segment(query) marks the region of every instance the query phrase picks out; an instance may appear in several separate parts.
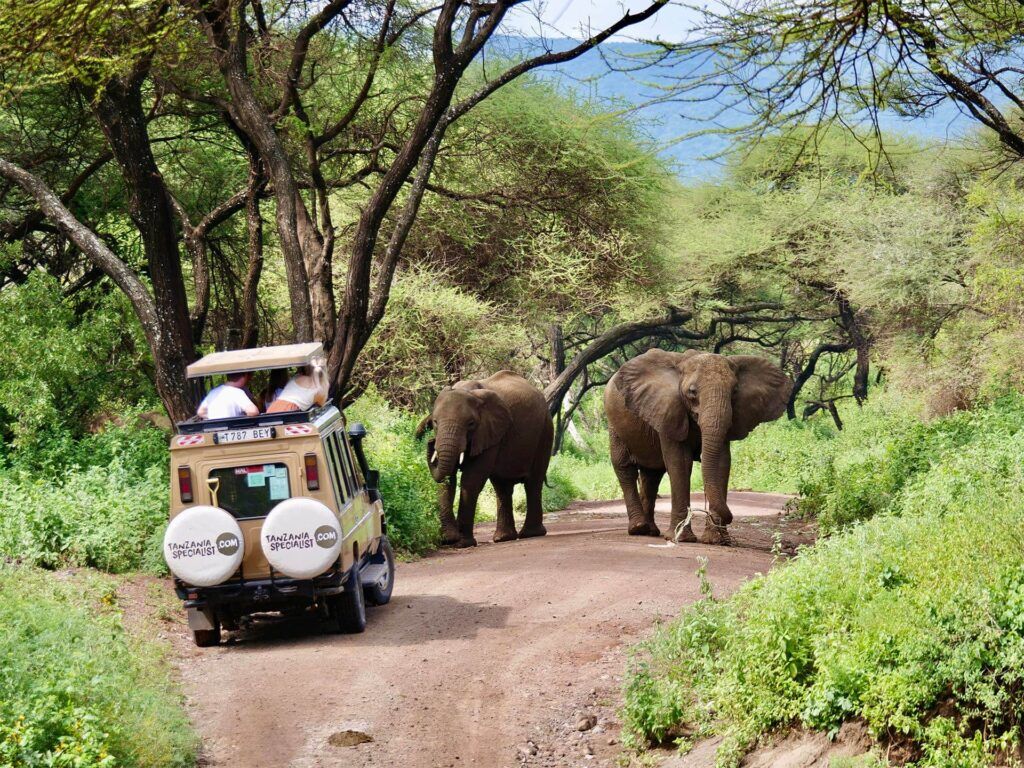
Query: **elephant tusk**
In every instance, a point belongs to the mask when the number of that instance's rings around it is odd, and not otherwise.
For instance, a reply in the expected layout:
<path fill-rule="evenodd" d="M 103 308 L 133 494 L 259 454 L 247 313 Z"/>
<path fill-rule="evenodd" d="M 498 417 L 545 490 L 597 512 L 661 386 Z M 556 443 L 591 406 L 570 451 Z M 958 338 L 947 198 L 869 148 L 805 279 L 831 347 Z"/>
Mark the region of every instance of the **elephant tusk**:
<path fill-rule="evenodd" d="M 460 452 L 459 461 L 459 465 L 460 467 L 463 463 L 464 457 L 464 452 Z"/>
<path fill-rule="evenodd" d="M 431 465 L 432 464 L 437 464 L 438 454 L 436 450 L 432 453 L 430 460 Z"/>

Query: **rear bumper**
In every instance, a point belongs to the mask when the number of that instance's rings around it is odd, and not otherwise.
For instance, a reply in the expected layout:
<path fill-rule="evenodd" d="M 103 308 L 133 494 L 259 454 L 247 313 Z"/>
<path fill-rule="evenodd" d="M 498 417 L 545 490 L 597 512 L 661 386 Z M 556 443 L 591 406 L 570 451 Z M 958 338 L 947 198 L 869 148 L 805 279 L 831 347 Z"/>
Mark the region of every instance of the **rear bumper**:
<path fill-rule="evenodd" d="M 312 579 L 273 578 L 233 581 L 210 587 L 192 587 L 176 578 L 174 582 L 176 594 L 184 601 L 185 607 L 199 610 L 220 608 L 229 606 L 241 613 L 260 611 L 270 611 L 314 602 L 319 598 L 344 592 L 348 575 L 336 569 Z"/>

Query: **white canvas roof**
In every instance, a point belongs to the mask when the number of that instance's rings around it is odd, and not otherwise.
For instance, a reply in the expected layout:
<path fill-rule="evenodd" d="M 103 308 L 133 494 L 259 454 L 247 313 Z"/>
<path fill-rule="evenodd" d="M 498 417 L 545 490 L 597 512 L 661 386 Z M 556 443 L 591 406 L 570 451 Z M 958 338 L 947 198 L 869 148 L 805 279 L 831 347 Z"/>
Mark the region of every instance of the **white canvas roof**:
<path fill-rule="evenodd" d="M 315 359 L 325 356 L 321 341 L 297 344 L 273 346 L 217 352 L 209 354 L 187 367 L 187 378 L 195 378 L 220 374 L 226 374 L 307 365 Z"/>

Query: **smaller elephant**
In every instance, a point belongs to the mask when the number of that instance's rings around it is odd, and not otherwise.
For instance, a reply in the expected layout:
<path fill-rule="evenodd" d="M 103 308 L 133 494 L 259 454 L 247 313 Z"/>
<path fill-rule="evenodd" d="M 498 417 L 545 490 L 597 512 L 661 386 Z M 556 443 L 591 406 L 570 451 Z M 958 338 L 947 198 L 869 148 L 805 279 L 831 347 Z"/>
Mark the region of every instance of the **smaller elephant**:
<path fill-rule="evenodd" d="M 506 369 L 485 379 L 461 381 L 439 392 L 430 415 L 420 423 L 416 433 L 418 438 L 430 427 L 435 435 L 427 444 L 428 465 L 435 480 L 440 484 L 440 515 L 443 543 L 464 547 L 475 546 L 474 523 L 478 496 L 489 478 L 495 490 L 498 504 L 496 528 L 493 539 L 498 542 L 546 534 L 542 520 L 542 488 L 550 459 L 553 440 L 553 424 L 543 395 L 524 378 Z M 513 487 L 522 482 L 526 489 L 527 512 L 523 528 L 517 534 L 513 514 Z M 453 514 L 456 474 L 462 470 L 457 523 Z"/>
<path fill-rule="evenodd" d="M 729 356 L 691 350 L 681 353 L 652 349 L 628 361 L 609 381 L 605 390 L 605 406 L 609 427 L 611 460 L 624 495 L 631 535 L 661 535 L 653 516 L 660 480 L 668 472 L 672 491 L 671 537 L 684 541 L 697 541 L 688 519 L 690 503 L 690 479 L 693 461 L 701 462 L 709 518 L 701 539 L 706 543 L 730 544 L 727 526 L 733 519 L 727 503 L 732 441 L 743 439 L 759 424 L 778 418 L 784 412 L 793 384 L 779 368 L 764 358 L 743 355 Z"/>

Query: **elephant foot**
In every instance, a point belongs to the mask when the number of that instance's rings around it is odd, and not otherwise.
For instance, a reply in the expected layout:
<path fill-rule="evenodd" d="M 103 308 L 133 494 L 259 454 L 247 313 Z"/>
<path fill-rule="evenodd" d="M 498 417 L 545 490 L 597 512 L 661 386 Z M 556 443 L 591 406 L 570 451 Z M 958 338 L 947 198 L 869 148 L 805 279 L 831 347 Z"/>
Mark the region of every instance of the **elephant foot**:
<path fill-rule="evenodd" d="M 507 542 L 516 540 L 518 537 L 514 528 L 507 530 L 497 529 L 494 534 L 493 539 L 495 543 Z"/>
<path fill-rule="evenodd" d="M 651 522 L 652 523 L 648 523 L 648 527 L 649 531 L 647 535 L 655 537 L 661 537 L 661 531 L 655 523 Z"/>
<path fill-rule="evenodd" d="M 672 537 L 669 538 L 677 543 L 696 543 L 698 540 L 692 529 L 691 524 L 686 524 L 680 528 L 678 534 L 673 533 Z"/>
<path fill-rule="evenodd" d="M 701 537 L 701 542 L 705 544 L 727 546 L 731 546 L 731 538 L 725 525 L 718 525 L 709 518 Z"/>
<path fill-rule="evenodd" d="M 519 533 L 519 538 L 526 538 L 537 537 L 546 535 L 547 531 L 543 524 L 539 524 L 535 526 L 524 526 Z"/>
<path fill-rule="evenodd" d="M 477 541 L 473 536 L 461 538 L 455 543 L 455 548 L 469 548 L 477 546 Z"/>
<path fill-rule="evenodd" d="M 628 529 L 628 534 L 632 536 L 640 536 L 659 535 L 661 534 L 651 534 L 651 525 L 645 521 L 644 523 L 631 524 Z"/>
<path fill-rule="evenodd" d="M 456 531 L 442 531 L 441 542 L 442 546 L 450 546 L 455 545 L 460 541 L 461 535 Z"/>

